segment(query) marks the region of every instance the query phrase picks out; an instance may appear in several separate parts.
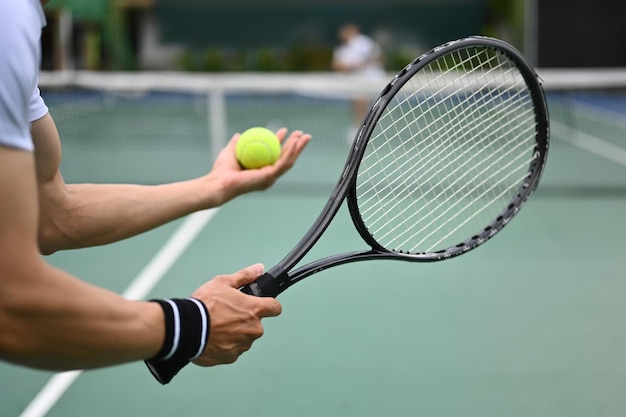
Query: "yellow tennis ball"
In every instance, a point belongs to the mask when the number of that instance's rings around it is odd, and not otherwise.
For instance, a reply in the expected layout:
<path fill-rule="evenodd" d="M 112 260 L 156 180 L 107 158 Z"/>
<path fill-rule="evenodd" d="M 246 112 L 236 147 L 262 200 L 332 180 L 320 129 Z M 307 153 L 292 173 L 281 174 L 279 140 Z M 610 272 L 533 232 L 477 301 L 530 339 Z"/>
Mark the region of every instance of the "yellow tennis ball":
<path fill-rule="evenodd" d="M 279 159 L 281 152 L 281 144 L 277 137 L 271 130 L 261 127 L 253 127 L 243 132 L 238 140 L 236 147 L 236 158 L 244 169 L 255 169 L 274 164 Z"/>

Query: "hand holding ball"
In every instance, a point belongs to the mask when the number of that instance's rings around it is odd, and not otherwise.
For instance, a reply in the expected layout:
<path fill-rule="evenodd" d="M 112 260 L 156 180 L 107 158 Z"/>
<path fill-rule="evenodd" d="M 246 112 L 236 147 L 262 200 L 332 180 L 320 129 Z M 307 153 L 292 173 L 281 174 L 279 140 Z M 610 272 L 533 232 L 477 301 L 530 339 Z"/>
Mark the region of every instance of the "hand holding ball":
<path fill-rule="evenodd" d="M 279 159 L 281 152 L 281 144 L 277 137 L 271 130 L 261 127 L 253 127 L 243 132 L 237 142 L 236 147 L 236 157 L 242 167 L 246 169 L 255 169 L 274 164 Z"/>

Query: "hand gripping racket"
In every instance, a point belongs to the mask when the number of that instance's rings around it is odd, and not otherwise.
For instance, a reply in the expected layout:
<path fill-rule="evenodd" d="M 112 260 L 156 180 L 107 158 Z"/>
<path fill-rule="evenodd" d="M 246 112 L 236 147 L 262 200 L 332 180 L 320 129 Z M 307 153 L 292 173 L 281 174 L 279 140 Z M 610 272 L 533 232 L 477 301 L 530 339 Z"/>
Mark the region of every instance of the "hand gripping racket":
<path fill-rule="evenodd" d="M 445 260 L 465 253 L 483 244 L 503 228 L 520 210 L 537 186 L 546 162 L 549 141 L 548 112 L 541 84 L 533 69 L 520 53 L 503 41 L 484 37 L 469 37 L 444 44 L 420 56 L 399 72 L 374 101 L 358 132 L 337 185 L 316 221 L 296 246 L 282 260 L 253 283 L 240 289 L 246 294 L 275 297 L 300 280 L 331 267 L 352 262 L 375 259 L 386 259 L 421 262 Z M 369 249 L 330 256 L 294 269 L 322 235 L 345 199 L 354 225 Z"/>

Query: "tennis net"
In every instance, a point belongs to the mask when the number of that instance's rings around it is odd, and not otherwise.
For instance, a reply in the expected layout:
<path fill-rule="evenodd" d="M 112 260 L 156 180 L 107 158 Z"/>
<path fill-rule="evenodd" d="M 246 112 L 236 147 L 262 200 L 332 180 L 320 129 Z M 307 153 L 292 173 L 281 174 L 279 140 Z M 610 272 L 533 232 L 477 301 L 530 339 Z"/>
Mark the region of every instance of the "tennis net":
<path fill-rule="evenodd" d="M 539 71 L 544 81 L 550 113 L 551 129 L 551 146 L 546 174 L 541 187 L 544 195 L 565 195 L 595 197 L 626 197 L 626 69 L 608 69 L 580 70 L 549 70 Z"/>
<path fill-rule="evenodd" d="M 151 184 L 181 180 L 201 175 L 209 171 L 215 156 L 233 134 L 254 126 L 265 126 L 275 130 L 283 126 L 312 133 L 314 139 L 291 172 L 279 181 L 276 188 L 294 192 L 329 191 L 337 181 L 355 132 L 354 127 L 363 117 L 355 112 L 354 105 L 358 100 L 372 100 L 379 92 L 388 79 L 373 80 L 333 73 L 287 74 L 226 73 L 216 74 L 184 73 L 145 73 L 43 72 L 40 78 L 40 87 L 60 132 L 64 147 L 63 174 L 68 182 L 130 182 Z M 547 196 L 626 196 L 626 70 L 546 70 L 538 70 L 546 91 L 551 120 L 551 144 L 548 166 L 538 193 Z"/>

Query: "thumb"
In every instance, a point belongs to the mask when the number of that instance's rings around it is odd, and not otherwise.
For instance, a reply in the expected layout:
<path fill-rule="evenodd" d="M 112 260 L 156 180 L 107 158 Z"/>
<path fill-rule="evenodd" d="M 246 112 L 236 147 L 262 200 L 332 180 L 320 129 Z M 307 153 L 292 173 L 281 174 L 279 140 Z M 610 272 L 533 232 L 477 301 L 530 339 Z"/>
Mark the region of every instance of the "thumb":
<path fill-rule="evenodd" d="M 253 282 L 263 274 L 264 270 L 264 264 L 254 264 L 235 273 L 230 276 L 230 281 L 231 285 L 235 288 L 239 288 Z"/>

